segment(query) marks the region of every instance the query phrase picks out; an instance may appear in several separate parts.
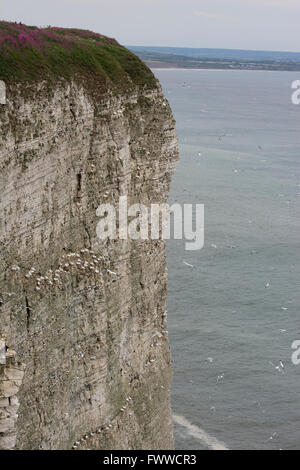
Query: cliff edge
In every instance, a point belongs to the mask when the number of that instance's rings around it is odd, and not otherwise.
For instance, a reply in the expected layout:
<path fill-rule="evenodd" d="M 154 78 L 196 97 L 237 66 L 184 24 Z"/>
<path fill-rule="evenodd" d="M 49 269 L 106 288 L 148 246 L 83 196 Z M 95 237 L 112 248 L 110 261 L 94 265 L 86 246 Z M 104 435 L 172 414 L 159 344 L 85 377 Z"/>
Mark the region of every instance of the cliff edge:
<path fill-rule="evenodd" d="M 178 150 L 174 119 L 160 86 L 149 69 L 134 55 L 113 40 L 88 31 L 56 28 L 40 29 L 19 24 L 0 22 L 0 78 L 6 85 L 6 104 L 0 104 L 0 449 L 169 449 L 174 446 L 170 402 L 171 367 L 165 313 L 167 282 L 164 241 L 98 240 L 96 233 L 98 205 L 108 203 L 117 207 L 120 196 L 127 195 L 130 203 L 162 203 L 167 201 L 170 182 L 178 156 Z"/>

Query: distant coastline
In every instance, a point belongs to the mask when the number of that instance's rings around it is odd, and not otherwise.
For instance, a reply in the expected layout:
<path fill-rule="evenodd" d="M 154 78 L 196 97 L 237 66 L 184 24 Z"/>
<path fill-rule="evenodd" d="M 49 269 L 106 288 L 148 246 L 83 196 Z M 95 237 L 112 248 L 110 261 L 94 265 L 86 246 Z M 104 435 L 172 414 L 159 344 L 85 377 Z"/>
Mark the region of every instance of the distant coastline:
<path fill-rule="evenodd" d="M 168 48 L 133 46 L 129 46 L 130 50 L 136 54 L 142 60 L 152 69 L 186 69 L 209 70 L 240 70 L 273 71 L 300 71 L 300 53 L 259 51 L 249 51 L 214 49 L 200 49 Z"/>
<path fill-rule="evenodd" d="M 149 68 L 156 69 L 171 69 L 200 70 L 235 70 L 258 71 L 300 71 L 300 64 L 294 63 L 282 63 L 270 64 L 257 62 L 251 63 L 238 63 L 230 62 L 226 63 L 197 61 L 190 62 L 189 60 L 176 62 L 174 59 L 171 61 L 157 61 L 147 60 L 146 58 L 139 54 L 139 56 L 146 64 Z"/>
<path fill-rule="evenodd" d="M 259 71 L 282 72 L 300 72 L 300 64 L 296 67 L 286 67 L 283 65 L 279 67 L 257 66 L 246 66 L 248 67 L 235 66 L 219 67 L 209 66 L 206 64 L 199 66 L 193 66 L 195 67 L 189 66 L 175 65 L 174 63 L 162 62 L 157 62 L 153 63 L 153 62 L 144 60 L 145 64 L 151 69 L 178 70 L 199 70 L 230 71 Z"/>
<path fill-rule="evenodd" d="M 147 64 L 146 64 L 151 70 L 160 71 L 202 71 L 227 72 L 225 71 L 242 72 L 289 72 L 291 73 L 296 71 L 292 70 L 268 70 L 248 69 L 231 69 L 227 68 L 227 69 L 205 68 L 196 68 L 168 67 L 152 67 L 151 65 Z"/>

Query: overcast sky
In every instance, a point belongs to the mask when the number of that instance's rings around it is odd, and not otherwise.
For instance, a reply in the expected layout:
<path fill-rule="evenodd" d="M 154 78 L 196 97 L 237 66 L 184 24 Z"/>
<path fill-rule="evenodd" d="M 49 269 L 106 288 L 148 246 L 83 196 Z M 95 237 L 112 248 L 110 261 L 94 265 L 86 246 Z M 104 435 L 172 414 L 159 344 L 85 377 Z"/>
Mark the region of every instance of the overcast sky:
<path fill-rule="evenodd" d="M 0 13 L 1 19 L 17 21 L 32 25 L 50 25 L 91 29 L 117 39 L 121 43 L 127 45 L 142 45 L 246 49 L 292 51 L 300 51 L 300 0 L 0 0 Z"/>

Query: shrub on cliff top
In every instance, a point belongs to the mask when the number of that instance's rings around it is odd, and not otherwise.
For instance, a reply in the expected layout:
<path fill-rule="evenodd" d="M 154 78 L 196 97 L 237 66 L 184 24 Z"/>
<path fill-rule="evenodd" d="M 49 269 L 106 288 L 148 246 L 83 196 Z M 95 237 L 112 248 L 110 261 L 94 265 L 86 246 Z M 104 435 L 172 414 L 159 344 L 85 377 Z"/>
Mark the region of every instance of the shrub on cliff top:
<path fill-rule="evenodd" d="M 44 79 L 70 78 L 76 76 L 83 78 L 96 78 L 96 83 L 103 84 L 109 81 L 118 87 L 122 87 L 132 80 L 135 84 L 151 86 L 155 85 L 155 79 L 151 71 L 132 53 L 122 46 L 115 40 L 87 30 L 59 28 L 55 27 L 40 28 L 2 21 L 0 25 L 0 79 L 12 81 L 30 81 Z"/>

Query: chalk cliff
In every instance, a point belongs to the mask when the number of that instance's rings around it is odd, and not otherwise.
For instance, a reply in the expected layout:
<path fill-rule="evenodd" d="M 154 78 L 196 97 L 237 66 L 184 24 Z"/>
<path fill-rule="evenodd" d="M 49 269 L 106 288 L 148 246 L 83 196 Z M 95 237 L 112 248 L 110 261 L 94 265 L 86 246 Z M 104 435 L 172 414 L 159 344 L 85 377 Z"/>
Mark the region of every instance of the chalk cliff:
<path fill-rule="evenodd" d="M 117 207 L 120 195 L 127 195 L 130 203 L 161 203 L 167 201 L 170 181 L 178 155 L 176 132 L 170 107 L 153 75 L 137 58 L 113 41 L 90 32 L 49 28 L 44 30 L 6 23 L 0 23 L 0 78 L 6 82 L 6 104 L 0 104 L 0 449 L 169 449 L 173 447 L 173 438 L 170 399 L 171 369 L 165 310 L 167 283 L 164 241 L 101 241 L 96 237 L 97 209 L 100 204 L 111 203 Z M 20 48 L 23 63 L 17 63 L 16 54 Z"/>

